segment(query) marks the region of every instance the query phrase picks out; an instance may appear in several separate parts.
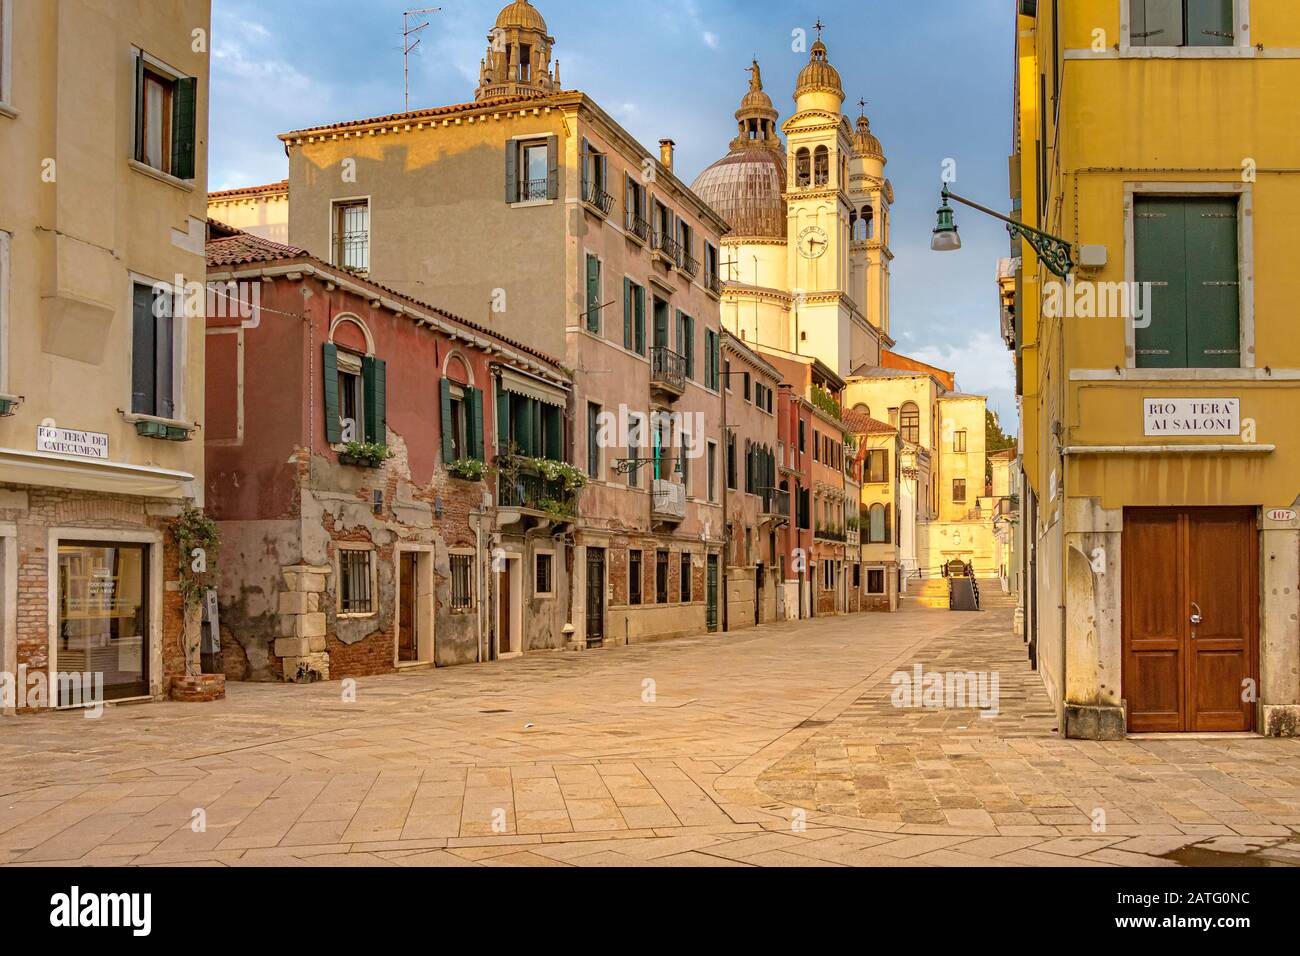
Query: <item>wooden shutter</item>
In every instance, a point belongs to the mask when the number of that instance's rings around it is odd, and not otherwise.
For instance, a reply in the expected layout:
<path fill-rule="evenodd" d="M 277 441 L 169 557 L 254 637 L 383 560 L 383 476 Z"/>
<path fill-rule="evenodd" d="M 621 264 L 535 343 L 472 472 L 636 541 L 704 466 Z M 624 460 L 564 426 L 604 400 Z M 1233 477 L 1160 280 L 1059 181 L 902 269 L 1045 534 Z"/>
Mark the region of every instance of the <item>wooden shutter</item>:
<path fill-rule="evenodd" d="M 363 359 L 363 379 L 365 410 L 365 437 L 368 442 L 379 444 L 386 444 L 386 361 L 368 356 Z"/>
<path fill-rule="evenodd" d="M 1130 41 L 1133 46 L 1174 47 L 1183 45 L 1184 41 L 1182 0 L 1131 0 L 1130 11 Z"/>
<path fill-rule="evenodd" d="M 633 302 L 632 283 L 630 279 L 625 276 L 623 285 L 624 289 L 624 320 L 623 339 L 625 348 L 631 350 L 634 344 L 633 335 Z"/>
<path fill-rule="evenodd" d="M 497 445 L 499 454 L 504 454 L 508 451 L 510 439 L 510 396 L 498 382 L 495 393 L 498 440 Z"/>
<path fill-rule="evenodd" d="M 547 140 L 548 170 L 548 198 L 555 201 L 559 196 L 558 136 L 551 135 Z"/>
<path fill-rule="evenodd" d="M 134 138 L 134 158 L 140 162 L 144 162 L 145 122 L 145 70 L 143 51 L 136 56 L 135 67 L 135 115 Z"/>
<path fill-rule="evenodd" d="M 449 378 L 444 377 L 440 384 L 440 398 L 441 402 L 440 417 L 442 454 L 444 465 L 450 465 L 455 459 L 453 419 L 451 409 L 451 390 L 452 384 Z"/>
<path fill-rule="evenodd" d="M 172 144 L 172 175 L 184 181 L 195 178 L 197 86 L 197 78 L 185 77 L 176 80 L 173 98 Z"/>
<path fill-rule="evenodd" d="M 592 332 L 600 332 L 600 260 L 595 256 L 588 253 L 587 258 L 586 280 L 587 302 L 586 328 Z"/>
<path fill-rule="evenodd" d="M 342 441 L 342 427 L 339 414 L 338 371 L 337 362 L 337 346 L 332 343 L 325 343 L 323 347 L 324 397 L 324 412 L 326 441 L 335 445 Z"/>
<path fill-rule="evenodd" d="M 519 143 L 512 140 L 506 143 L 505 150 L 505 202 L 514 203 L 520 200 L 518 177 Z"/>
<path fill-rule="evenodd" d="M 676 347 L 676 351 L 680 354 L 684 354 L 684 342 L 685 338 L 684 319 L 684 313 L 680 310 L 675 310 L 674 325 L 674 342 Z"/>
<path fill-rule="evenodd" d="M 540 406 L 544 424 L 546 448 L 538 450 L 545 452 L 551 460 L 561 461 L 565 459 L 563 444 L 563 416 L 559 407 L 549 406 Z"/>
<path fill-rule="evenodd" d="M 155 379 L 156 372 L 155 353 L 156 319 L 153 312 L 154 298 L 152 288 L 138 283 L 133 288 L 132 380 L 132 412 L 138 414 L 154 414 Z"/>
<path fill-rule="evenodd" d="M 695 367 L 694 363 L 695 347 L 694 319 L 689 316 L 684 316 L 683 327 L 685 338 L 683 353 L 685 360 L 685 367 L 686 377 L 690 380 L 694 380 Z"/>
<path fill-rule="evenodd" d="M 1135 367 L 1183 368 L 1187 366 L 1186 327 L 1188 308 L 1185 221 L 1185 201 L 1172 197 L 1136 197 L 1134 205 L 1135 279 L 1141 289 L 1143 283 L 1151 283 L 1150 301 L 1146 303 L 1148 325 L 1144 328 L 1135 328 Z"/>
<path fill-rule="evenodd" d="M 1240 367 L 1240 297 L 1238 252 L 1237 200 L 1230 197 L 1189 199 L 1185 208 L 1185 236 L 1187 289 L 1186 360 L 1188 367 L 1209 368 Z"/>
<path fill-rule="evenodd" d="M 645 294 L 644 287 L 637 286 L 634 290 L 634 303 L 635 311 L 634 318 L 636 351 L 643 356 L 646 351 Z"/>
<path fill-rule="evenodd" d="M 470 454 L 480 461 L 488 461 L 484 450 L 483 429 L 483 388 L 470 388 L 469 393 L 470 408 L 469 413 L 469 423 L 474 432 L 469 442 Z"/>
<path fill-rule="evenodd" d="M 1188 46 L 1232 46 L 1235 41 L 1234 32 L 1233 0 L 1186 0 L 1186 15 L 1185 38 Z"/>

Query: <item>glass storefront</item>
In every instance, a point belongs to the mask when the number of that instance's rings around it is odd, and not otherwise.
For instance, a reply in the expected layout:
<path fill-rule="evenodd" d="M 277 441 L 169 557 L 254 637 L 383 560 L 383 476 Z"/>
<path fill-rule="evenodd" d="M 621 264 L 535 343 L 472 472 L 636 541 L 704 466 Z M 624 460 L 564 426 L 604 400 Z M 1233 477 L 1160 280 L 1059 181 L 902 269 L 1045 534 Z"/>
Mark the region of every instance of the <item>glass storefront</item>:
<path fill-rule="evenodd" d="M 61 674 L 102 675 L 104 698 L 109 700 L 148 695 L 149 691 L 148 546 L 91 542 L 61 542 L 58 549 L 58 636 L 56 670 Z M 84 702 L 69 700 L 66 688 L 59 689 L 60 705 Z"/>

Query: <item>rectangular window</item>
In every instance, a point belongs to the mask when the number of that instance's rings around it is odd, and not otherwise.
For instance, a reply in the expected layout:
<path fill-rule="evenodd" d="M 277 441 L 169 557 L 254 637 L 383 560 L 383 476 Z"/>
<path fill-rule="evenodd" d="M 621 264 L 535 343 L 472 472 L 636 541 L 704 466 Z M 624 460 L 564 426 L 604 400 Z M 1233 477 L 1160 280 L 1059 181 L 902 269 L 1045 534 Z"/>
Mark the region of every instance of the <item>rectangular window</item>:
<path fill-rule="evenodd" d="M 643 457 L 644 431 L 644 422 L 641 415 L 633 413 L 629 415 L 626 443 L 626 454 L 629 459 L 633 459 Z M 628 472 L 628 487 L 638 487 L 640 482 L 640 468 L 634 466 Z"/>
<path fill-rule="evenodd" d="M 689 604 L 692 600 L 692 558 L 690 552 L 682 552 L 680 556 L 680 584 L 679 591 L 681 604 Z"/>
<path fill-rule="evenodd" d="M 373 552 L 367 549 L 340 548 L 338 554 L 338 609 L 340 614 L 365 615 L 375 613 L 375 607 L 372 584 Z"/>
<path fill-rule="evenodd" d="M 888 460 L 889 454 L 888 449 L 874 449 L 868 451 L 867 464 L 867 482 L 872 483 L 885 483 L 888 479 Z"/>
<path fill-rule="evenodd" d="M 1235 43 L 1233 0 L 1130 0 L 1130 45 L 1136 47 L 1231 46 Z"/>
<path fill-rule="evenodd" d="M 873 595 L 883 595 L 885 592 L 885 569 L 872 568 L 867 570 L 867 593 Z"/>
<path fill-rule="evenodd" d="M 709 441 L 707 445 L 707 501 L 712 502 L 717 502 L 717 442 Z"/>
<path fill-rule="evenodd" d="M 822 447 L 822 435 L 814 429 L 813 438 L 813 457 L 815 462 L 819 462 L 823 459 L 821 457 Z"/>
<path fill-rule="evenodd" d="M 453 554 L 449 555 L 452 589 L 452 610 L 457 611 L 463 611 L 473 608 L 474 583 L 473 578 L 473 556 L 468 554 Z"/>
<path fill-rule="evenodd" d="M 608 165 L 606 156 L 584 139 L 583 144 L 582 183 L 582 200 L 607 215 L 612 204 L 612 199 L 606 191 Z"/>
<path fill-rule="evenodd" d="M 954 503 L 961 504 L 966 502 L 966 479 L 953 479 L 953 499 Z"/>
<path fill-rule="evenodd" d="M 830 591 L 834 589 L 834 566 L 832 561 L 825 559 L 822 563 L 823 575 L 823 590 Z"/>
<path fill-rule="evenodd" d="M 861 566 L 857 564 L 853 564 L 853 582 L 852 586 L 856 589 L 860 588 L 861 584 Z"/>
<path fill-rule="evenodd" d="M 197 78 L 180 76 L 150 60 L 143 52 L 137 50 L 135 63 L 136 73 L 135 132 L 134 159 L 139 162 L 178 179 L 192 180 L 195 176 L 196 98 Z M 6 3 L 0 3 L 0 33 L 4 33 Z M 0 61 L 0 76 L 9 72 L 9 64 Z M 8 44 L 8 36 L 0 36 L 0 51 Z"/>
<path fill-rule="evenodd" d="M 341 441 L 365 441 L 365 415 L 363 363 L 362 357 L 340 350 L 337 354 L 337 379 L 338 415 L 342 429 Z"/>
<path fill-rule="evenodd" d="M 136 282 L 133 286 L 133 316 L 131 350 L 132 372 L 132 413 L 168 419 L 174 418 L 176 413 L 175 362 L 175 325 L 173 314 L 175 298 L 171 290 Z"/>
<path fill-rule="evenodd" d="M 705 243 L 705 267 L 706 287 L 715 292 L 720 291 L 719 254 L 717 247 L 710 243 Z"/>
<path fill-rule="evenodd" d="M 643 242 L 648 241 L 650 233 L 650 229 L 646 216 L 646 188 L 631 175 L 626 175 L 625 202 L 625 228 Z"/>
<path fill-rule="evenodd" d="M 553 594 L 553 574 L 554 554 L 540 552 L 535 555 L 535 596 L 549 596 Z"/>
<path fill-rule="evenodd" d="M 661 550 L 656 553 L 656 604 L 668 604 L 669 552 Z"/>
<path fill-rule="evenodd" d="M 10 0 L 0 0 L 0 104 L 7 104 L 11 102 L 11 63 L 12 53 L 11 30 L 12 5 Z"/>
<path fill-rule="evenodd" d="M 1134 330 L 1135 366 L 1141 368 L 1235 368 L 1241 365 L 1238 203 L 1235 197 L 1137 196 L 1134 203 L 1134 276 L 1138 289 L 1151 288 L 1147 322 Z"/>
<path fill-rule="evenodd" d="M 519 159 L 520 171 L 514 196 L 512 202 L 528 202 L 543 201 L 550 198 L 549 182 L 550 172 L 549 144 L 545 141 L 523 143 L 519 148 Z"/>
<path fill-rule="evenodd" d="M 148 695 L 150 658 L 149 595 L 149 550 L 148 546 L 97 542 L 59 541 L 57 549 L 58 571 L 58 629 L 55 654 L 58 672 L 69 674 L 102 674 L 104 698 L 111 700 Z M 80 703 L 67 697 L 74 688 L 60 681 L 58 705 Z"/>
<path fill-rule="evenodd" d="M 629 605 L 642 605 L 642 584 L 643 580 L 642 557 L 642 550 L 630 550 L 629 555 Z"/>
<path fill-rule="evenodd" d="M 347 269 L 365 272 L 369 271 L 369 204 L 367 200 L 334 203 L 333 211 L 333 264 Z"/>
<path fill-rule="evenodd" d="M 737 458 L 736 437 L 734 433 L 730 433 L 726 436 L 727 458 L 726 466 L 727 476 L 727 486 L 729 490 L 736 490 L 738 486 L 738 467 Z"/>
<path fill-rule="evenodd" d="M 804 421 L 800 419 L 798 427 L 798 450 L 800 454 L 806 453 L 806 430 Z"/>
<path fill-rule="evenodd" d="M 594 403 L 588 403 L 587 424 L 587 469 L 589 477 L 596 479 L 602 478 L 601 467 L 601 449 L 599 445 L 599 439 L 601 406 Z"/>
<path fill-rule="evenodd" d="M 591 253 L 586 255 L 586 311 L 584 325 L 588 331 L 599 334 L 601 330 L 602 292 L 602 265 L 600 259 Z"/>
<path fill-rule="evenodd" d="M 954 453 L 965 453 L 967 450 L 967 431 L 963 430 L 959 430 L 954 433 Z"/>

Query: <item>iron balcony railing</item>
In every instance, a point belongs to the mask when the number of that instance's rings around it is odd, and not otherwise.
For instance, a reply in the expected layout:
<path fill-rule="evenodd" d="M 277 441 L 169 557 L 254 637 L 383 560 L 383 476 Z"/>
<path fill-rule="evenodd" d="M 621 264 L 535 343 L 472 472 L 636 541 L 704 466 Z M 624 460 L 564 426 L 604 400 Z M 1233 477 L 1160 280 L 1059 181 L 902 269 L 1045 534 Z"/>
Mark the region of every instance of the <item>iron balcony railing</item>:
<path fill-rule="evenodd" d="M 684 391 L 686 378 L 686 362 L 683 356 L 665 347 L 653 347 L 651 354 L 651 386 L 666 386 L 679 392 Z"/>
<path fill-rule="evenodd" d="M 520 185 L 520 202 L 544 200 L 549 197 L 549 181 L 545 179 L 537 179 L 535 180 L 521 180 Z"/>
<path fill-rule="evenodd" d="M 689 276 L 693 279 L 699 274 L 700 262 L 692 256 L 686 253 L 684 249 L 679 249 L 678 266 Z"/>
<path fill-rule="evenodd" d="M 662 232 L 656 232 L 653 237 L 652 246 L 653 250 L 660 253 L 675 265 L 680 257 L 680 249 L 678 244 L 674 239 Z"/>
<path fill-rule="evenodd" d="M 552 515 L 577 516 L 577 495 L 566 490 L 562 481 L 549 481 L 536 472 L 535 466 L 525 461 L 502 456 L 497 459 L 498 474 L 498 506 L 504 508 L 514 508 Z"/>
<path fill-rule="evenodd" d="M 600 183 L 593 181 L 585 183 L 583 199 L 590 206 L 600 211 L 602 215 L 608 215 L 612 206 L 614 197 L 602 189 Z"/>
<path fill-rule="evenodd" d="M 683 521 L 686 515 L 686 501 L 685 486 L 677 482 L 664 479 L 655 479 L 652 486 L 651 511 L 653 518 L 677 521 Z"/>
<path fill-rule="evenodd" d="M 716 273 L 711 273 L 706 275 L 705 283 L 708 290 L 716 295 L 720 295 L 721 291 L 721 281 L 719 277 Z"/>
<path fill-rule="evenodd" d="M 791 513 L 790 506 L 790 492 L 777 489 L 765 489 L 761 492 L 763 504 L 763 515 L 777 516 L 789 519 Z"/>
<path fill-rule="evenodd" d="M 651 234 L 651 228 L 649 223 L 640 216 L 630 212 L 626 219 L 626 230 L 643 242 L 649 242 Z"/>
<path fill-rule="evenodd" d="M 830 528 L 819 528 L 814 532 L 814 537 L 820 539 L 843 543 L 846 541 L 846 534 L 841 530 Z"/>

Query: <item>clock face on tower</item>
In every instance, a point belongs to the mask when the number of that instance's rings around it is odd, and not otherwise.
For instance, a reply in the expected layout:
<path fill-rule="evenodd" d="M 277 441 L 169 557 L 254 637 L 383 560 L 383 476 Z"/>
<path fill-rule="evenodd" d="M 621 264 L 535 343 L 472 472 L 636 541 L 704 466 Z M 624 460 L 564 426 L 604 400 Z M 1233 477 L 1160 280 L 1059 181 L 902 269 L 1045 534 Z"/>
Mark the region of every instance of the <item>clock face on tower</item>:
<path fill-rule="evenodd" d="M 799 233 L 798 242 L 798 248 L 801 255 L 809 259 L 819 258 L 828 248 L 827 234 L 820 226 L 807 226 Z"/>

